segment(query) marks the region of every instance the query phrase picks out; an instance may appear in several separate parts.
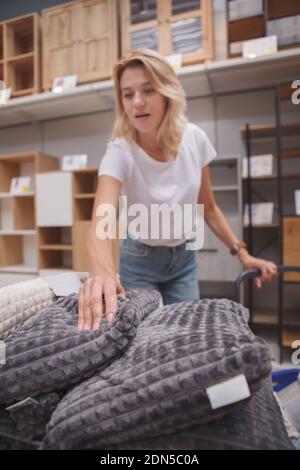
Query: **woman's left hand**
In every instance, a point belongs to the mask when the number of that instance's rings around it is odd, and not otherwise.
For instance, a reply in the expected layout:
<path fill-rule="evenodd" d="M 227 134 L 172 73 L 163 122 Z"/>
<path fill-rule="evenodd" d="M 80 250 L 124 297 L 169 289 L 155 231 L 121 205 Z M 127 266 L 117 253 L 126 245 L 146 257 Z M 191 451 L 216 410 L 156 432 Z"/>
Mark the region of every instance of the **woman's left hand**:
<path fill-rule="evenodd" d="M 272 262 L 264 259 L 254 257 L 247 253 L 239 258 L 243 266 L 243 270 L 258 269 L 263 273 L 258 277 L 258 276 L 254 278 L 254 282 L 257 288 L 261 288 L 263 282 L 270 282 L 277 273 L 277 269 L 276 265 Z"/>

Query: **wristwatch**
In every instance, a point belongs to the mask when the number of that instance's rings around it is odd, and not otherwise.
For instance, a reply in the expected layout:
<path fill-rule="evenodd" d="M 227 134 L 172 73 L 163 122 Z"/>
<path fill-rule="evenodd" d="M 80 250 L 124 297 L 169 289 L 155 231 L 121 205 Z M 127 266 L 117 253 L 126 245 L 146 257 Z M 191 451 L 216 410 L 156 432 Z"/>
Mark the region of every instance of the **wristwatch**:
<path fill-rule="evenodd" d="M 230 251 L 231 255 L 237 255 L 241 248 L 247 248 L 247 246 L 245 242 L 243 241 L 239 241 L 239 242 L 234 244 L 231 248 Z"/>

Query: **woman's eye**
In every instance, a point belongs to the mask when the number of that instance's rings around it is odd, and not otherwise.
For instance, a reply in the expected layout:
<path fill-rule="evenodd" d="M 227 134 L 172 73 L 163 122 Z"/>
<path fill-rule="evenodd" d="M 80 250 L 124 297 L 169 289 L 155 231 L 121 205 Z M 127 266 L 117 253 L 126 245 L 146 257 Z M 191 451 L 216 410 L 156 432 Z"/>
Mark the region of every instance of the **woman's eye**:
<path fill-rule="evenodd" d="M 132 93 L 127 94 L 123 95 L 124 98 L 131 98 L 133 96 Z"/>
<path fill-rule="evenodd" d="M 146 92 L 144 93 L 150 94 L 155 91 L 153 90 L 155 89 L 150 88 L 143 90 Z"/>

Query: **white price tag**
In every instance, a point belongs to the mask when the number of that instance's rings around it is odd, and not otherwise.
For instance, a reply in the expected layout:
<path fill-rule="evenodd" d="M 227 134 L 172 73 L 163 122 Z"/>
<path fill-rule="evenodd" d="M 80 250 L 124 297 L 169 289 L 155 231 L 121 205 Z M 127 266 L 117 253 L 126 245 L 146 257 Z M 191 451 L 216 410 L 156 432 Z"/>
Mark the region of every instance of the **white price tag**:
<path fill-rule="evenodd" d="M 212 409 L 216 409 L 238 402 L 252 396 L 245 376 L 242 374 L 233 378 L 218 384 L 212 386 L 207 388 L 206 390 Z"/>
<path fill-rule="evenodd" d="M 61 296 L 66 296 L 74 293 L 78 294 L 81 283 L 79 279 L 75 273 L 70 272 L 68 273 L 64 273 L 56 275 L 48 276 L 43 277 L 46 282 L 50 285 L 56 296 L 60 297 Z"/>

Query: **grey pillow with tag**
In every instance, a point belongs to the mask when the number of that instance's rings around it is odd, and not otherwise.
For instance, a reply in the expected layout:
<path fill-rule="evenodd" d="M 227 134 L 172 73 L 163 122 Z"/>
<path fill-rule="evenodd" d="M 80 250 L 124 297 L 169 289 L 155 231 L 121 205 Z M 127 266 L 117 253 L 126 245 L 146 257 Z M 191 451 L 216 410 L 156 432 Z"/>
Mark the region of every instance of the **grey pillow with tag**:
<path fill-rule="evenodd" d="M 140 323 L 134 340 L 122 355 L 103 370 L 73 389 L 61 400 L 51 418 L 43 445 L 44 449 L 105 449 L 137 440 L 145 440 L 156 436 L 180 433 L 194 424 L 201 425 L 226 415 L 258 389 L 271 371 L 271 361 L 268 347 L 264 340 L 254 335 L 249 328 L 247 322 L 248 311 L 241 305 L 225 299 L 204 300 L 172 304 L 154 311 Z M 233 389 L 227 400 L 222 396 L 222 385 L 228 391 L 228 383 L 231 379 L 243 381 L 242 390 Z M 221 400 L 213 402 L 207 391 L 221 383 Z M 231 395 L 235 398 L 231 404 Z"/>

